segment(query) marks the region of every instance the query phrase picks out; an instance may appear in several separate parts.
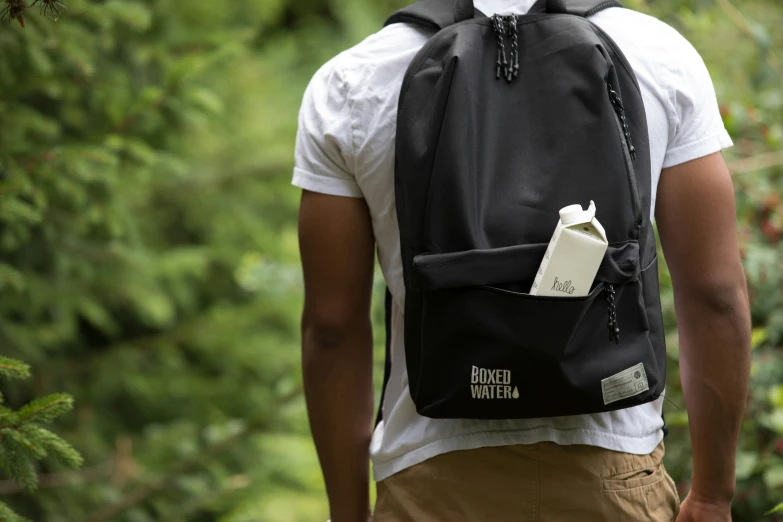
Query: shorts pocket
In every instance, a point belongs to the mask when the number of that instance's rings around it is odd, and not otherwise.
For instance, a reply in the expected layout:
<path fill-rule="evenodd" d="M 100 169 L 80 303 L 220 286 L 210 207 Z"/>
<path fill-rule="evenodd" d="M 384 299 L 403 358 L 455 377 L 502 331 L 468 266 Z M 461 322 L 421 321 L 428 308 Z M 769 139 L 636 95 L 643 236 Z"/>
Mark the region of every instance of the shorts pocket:
<path fill-rule="evenodd" d="M 663 465 L 660 464 L 654 467 L 641 469 L 603 478 L 603 486 L 604 494 L 607 504 L 606 509 L 611 515 L 606 519 L 611 520 L 620 520 L 654 522 L 674 522 L 679 511 L 679 496 L 671 489 L 670 480 Z"/>
<path fill-rule="evenodd" d="M 665 472 L 662 464 L 653 467 L 630 471 L 624 473 L 603 478 L 603 489 L 606 491 L 621 491 L 650 486 L 659 482 L 665 478 Z"/>

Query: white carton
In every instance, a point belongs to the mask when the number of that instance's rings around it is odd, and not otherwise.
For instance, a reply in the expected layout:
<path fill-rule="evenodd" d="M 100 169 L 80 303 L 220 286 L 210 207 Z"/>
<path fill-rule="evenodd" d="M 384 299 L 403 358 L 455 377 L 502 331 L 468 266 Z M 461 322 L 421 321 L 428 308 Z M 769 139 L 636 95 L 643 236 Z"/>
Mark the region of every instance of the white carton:
<path fill-rule="evenodd" d="M 583 210 L 581 205 L 572 205 L 559 210 L 560 218 L 546 253 L 538 271 L 530 295 L 576 297 L 588 295 L 608 246 L 605 230 L 595 217 L 595 205 L 592 200 L 587 210 Z"/>

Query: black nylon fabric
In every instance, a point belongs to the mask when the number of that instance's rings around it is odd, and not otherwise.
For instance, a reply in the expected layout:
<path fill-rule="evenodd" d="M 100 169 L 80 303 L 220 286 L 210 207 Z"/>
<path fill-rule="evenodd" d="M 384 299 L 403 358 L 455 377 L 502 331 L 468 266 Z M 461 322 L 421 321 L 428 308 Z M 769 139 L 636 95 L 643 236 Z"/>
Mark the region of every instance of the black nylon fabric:
<path fill-rule="evenodd" d="M 413 260 L 411 285 L 422 291 L 470 286 L 501 284 L 511 281 L 523 281 L 536 272 L 548 248 L 548 243 L 520 245 L 482 250 L 474 250 L 441 254 L 419 254 Z M 640 273 L 639 245 L 635 240 L 610 246 L 599 268 L 597 279 L 611 284 L 626 284 L 634 281 Z"/>
<path fill-rule="evenodd" d="M 405 75 L 399 102 L 396 145 L 395 192 L 405 283 L 405 345 L 410 392 L 419 414 L 435 418 L 511 419 L 568 415 L 612 411 L 658 399 L 665 385 L 665 347 L 659 298 L 654 233 L 649 221 L 651 198 L 650 153 L 645 111 L 634 73 L 612 40 L 586 19 L 566 14 L 538 13 L 517 17 L 520 47 L 520 74 L 512 83 L 496 79 L 497 37 L 488 18 L 468 20 L 439 31 L 417 55 Z M 558 209 L 576 203 L 586 206 L 593 199 L 610 244 L 590 296 L 574 298 L 531 296 L 527 294 L 558 219 Z M 600 381 L 642 363 L 650 389 L 606 405 Z M 637 157 L 633 162 L 617 113 L 609 98 L 607 83 L 619 94 Z M 611 342 L 607 327 L 607 289 L 614 284 L 620 343 Z M 617 3 L 578 0 L 566 8 L 585 12 Z M 501 382 L 475 382 L 478 370 L 495 371 Z M 476 397 L 475 384 L 492 386 L 492 397 Z"/>
<path fill-rule="evenodd" d="M 475 17 L 484 15 L 475 9 L 472 0 L 421 0 L 396 12 L 386 21 L 385 25 L 397 23 L 411 23 L 438 30 Z"/>
<path fill-rule="evenodd" d="M 545 12 L 555 14 L 570 14 L 583 17 L 588 17 L 604 9 L 611 7 L 623 7 L 619 1 L 611 0 L 539 0 L 538 4 L 542 4 L 542 7 L 533 7 L 533 12 Z"/>

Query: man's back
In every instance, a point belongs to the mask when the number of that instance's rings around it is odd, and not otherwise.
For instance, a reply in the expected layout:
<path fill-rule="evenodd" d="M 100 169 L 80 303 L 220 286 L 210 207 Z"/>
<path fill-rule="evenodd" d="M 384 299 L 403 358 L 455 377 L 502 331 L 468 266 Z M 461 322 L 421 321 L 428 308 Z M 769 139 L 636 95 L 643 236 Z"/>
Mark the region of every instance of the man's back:
<path fill-rule="evenodd" d="M 368 207 L 382 271 L 393 296 L 392 324 L 392 369 L 383 406 L 383 423 L 374 431 L 371 449 L 376 480 L 381 481 L 405 469 L 447 452 L 485 447 L 552 442 L 561 445 L 582 444 L 635 455 L 650 455 L 663 439 L 662 399 L 634 408 L 593 415 L 541 419 L 489 421 L 428 419 L 417 414 L 407 389 L 402 312 L 405 299 L 394 193 L 394 164 L 397 103 L 404 73 L 412 59 L 433 33 L 407 24 L 396 24 L 385 28 L 329 62 L 315 75 L 305 95 L 300 116 L 293 184 L 309 191 L 364 199 Z M 723 126 L 710 77 L 696 50 L 672 28 L 649 16 L 619 8 L 610 8 L 590 18 L 616 42 L 633 68 L 640 85 L 648 121 L 652 170 L 652 219 L 655 212 L 655 195 L 662 170 L 713 154 L 732 144 Z M 476 0 L 475 7 L 488 15 L 495 13 L 526 13 L 533 1 Z"/>
<path fill-rule="evenodd" d="M 392 378 L 387 386 L 383 426 L 376 432 L 373 449 L 375 478 L 379 480 L 455 445 L 447 439 L 458 436 L 460 449 L 500 443 L 528 443 L 546 439 L 563 444 L 584 443 L 640 454 L 650 453 L 662 438 L 661 400 L 636 408 L 582 418 L 572 417 L 530 421 L 437 421 L 418 416 L 406 390 L 401 307 L 404 298 L 398 229 L 394 204 L 394 146 L 397 105 L 402 79 L 408 64 L 433 33 L 403 23 L 387 27 L 331 61 L 316 74 L 306 95 L 301 115 L 294 184 L 306 189 L 337 195 L 364 197 L 372 214 L 381 267 L 394 299 Z M 612 8 L 590 18 L 615 40 L 633 67 L 641 88 L 647 114 L 651 146 L 652 186 L 656 187 L 662 169 L 719 151 L 731 143 L 722 123 L 710 78 L 696 50 L 676 31 L 656 19 L 631 10 Z M 508 2 L 477 2 L 477 8 L 486 13 L 513 12 Z M 523 430 L 513 435 L 507 430 Z"/>

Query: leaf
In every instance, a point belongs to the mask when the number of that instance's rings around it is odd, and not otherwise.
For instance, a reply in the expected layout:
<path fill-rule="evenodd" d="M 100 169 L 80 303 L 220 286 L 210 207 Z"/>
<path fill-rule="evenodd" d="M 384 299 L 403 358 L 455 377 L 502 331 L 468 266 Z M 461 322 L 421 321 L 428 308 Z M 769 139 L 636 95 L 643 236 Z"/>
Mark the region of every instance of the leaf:
<path fill-rule="evenodd" d="M 771 413 L 763 416 L 760 420 L 761 424 L 779 434 L 783 434 L 783 408 L 778 408 Z"/>
<path fill-rule="evenodd" d="M 182 83 L 182 82 L 195 76 L 214 64 L 223 63 L 243 53 L 242 40 L 246 40 L 253 36 L 251 32 L 246 34 L 237 34 L 235 38 L 228 42 L 218 47 L 207 52 L 193 53 L 185 56 L 170 69 L 167 79 L 167 85 L 169 89 Z"/>
<path fill-rule="evenodd" d="M 666 412 L 666 422 L 669 426 L 676 427 L 674 426 L 683 427 L 688 426 L 688 416 L 687 411 L 683 410 L 682 411 Z"/>
<path fill-rule="evenodd" d="M 756 452 L 750 451 L 741 451 L 737 453 L 736 460 L 736 476 L 737 480 L 743 480 L 749 478 L 753 473 L 759 461 L 759 456 Z"/>
<path fill-rule="evenodd" d="M 29 56 L 31 66 L 39 73 L 43 75 L 48 75 L 52 73 L 53 69 L 53 65 L 48 55 L 37 45 L 28 45 L 28 58 Z"/>
<path fill-rule="evenodd" d="M 18 515 L 11 510 L 6 504 L 0 502 L 0 521 L 5 522 L 31 522 L 30 520 Z"/>
<path fill-rule="evenodd" d="M 53 421 L 58 417 L 67 412 L 73 409 L 73 399 L 70 395 L 62 393 L 57 393 L 35 399 L 21 409 L 17 412 L 20 422 L 37 422 L 48 423 Z"/>
<path fill-rule="evenodd" d="M 138 32 L 144 32 L 151 26 L 152 20 L 152 13 L 144 4 L 137 2 L 133 2 L 121 0 L 113 0 L 106 3 L 105 7 L 115 19 L 127 25 Z"/>
<path fill-rule="evenodd" d="M 207 65 L 207 58 L 201 53 L 197 54 L 193 53 L 185 56 L 178 61 L 168 72 L 167 84 L 170 89 L 183 81 L 187 77 L 197 73 Z"/>
<path fill-rule="evenodd" d="M 86 296 L 77 299 L 76 307 L 81 317 L 87 320 L 90 324 L 106 334 L 112 334 L 118 332 L 118 326 L 114 319 L 104 306 L 99 302 Z"/>
<path fill-rule="evenodd" d="M 157 152 L 151 147 L 142 141 L 135 139 L 128 139 L 125 143 L 125 151 L 128 155 L 131 158 L 143 165 L 150 165 L 157 161 Z"/>
<path fill-rule="evenodd" d="M 0 206 L 0 218 L 9 222 L 21 222 L 29 224 L 36 224 L 41 221 L 42 215 L 39 209 L 29 204 L 17 199 L 5 200 Z"/>
<path fill-rule="evenodd" d="M 28 378 L 30 375 L 29 369 L 30 369 L 29 365 L 17 360 L 1 356 L 0 357 L 0 377 L 8 379 L 21 379 Z"/>
<path fill-rule="evenodd" d="M 216 115 L 222 113 L 224 108 L 224 105 L 220 97 L 216 95 L 213 91 L 199 87 L 194 87 L 187 90 L 185 96 L 186 100 L 195 106 L 210 114 Z"/>
<path fill-rule="evenodd" d="M 779 487 L 779 486 L 783 485 L 783 464 L 776 464 L 766 469 L 763 474 L 763 481 L 766 487 L 770 489 L 774 489 Z"/>
<path fill-rule="evenodd" d="M 6 264 L 0 263 L 0 290 L 10 287 L 11 288 L 18 292 L 24 289 L 25 285 L 25 280 L 23 274 L 10 265 Z"/>
<path fill-rule="evenodd" d="M 769 389 L 768 394 L 768 399 L 771 405 L 776 408 L 780 408 L 783 407 L 783 386 L 779 385 L 774 385 Z"/>
<path fill-rule="evenodd" d="M 768 515 L 773 513 L 778 512 L 783 510 L 783 502 L 782 502 L 777 505 L 765 513 L 765 515 Z"/>
<path fill-rule="evenodd" d="M 756 349 L 758 347 L 762 344 L 767 341 L 768 337 L 768 332 L 767 328 L 763 327 L 757 327 L 752 330 L 752 338 L 751 336 L 752 348 Z"/>
<path fill-rule="evenodd" d="M 165 97 L 165 91 L 158 86 L 154 85 L 150 85 L 143 88 L 140 93 L 138 97 L 139 101 L 143 104 L 148 107 L 154 106 L 155 104 L 159 103 L 161 99 Z"/>

